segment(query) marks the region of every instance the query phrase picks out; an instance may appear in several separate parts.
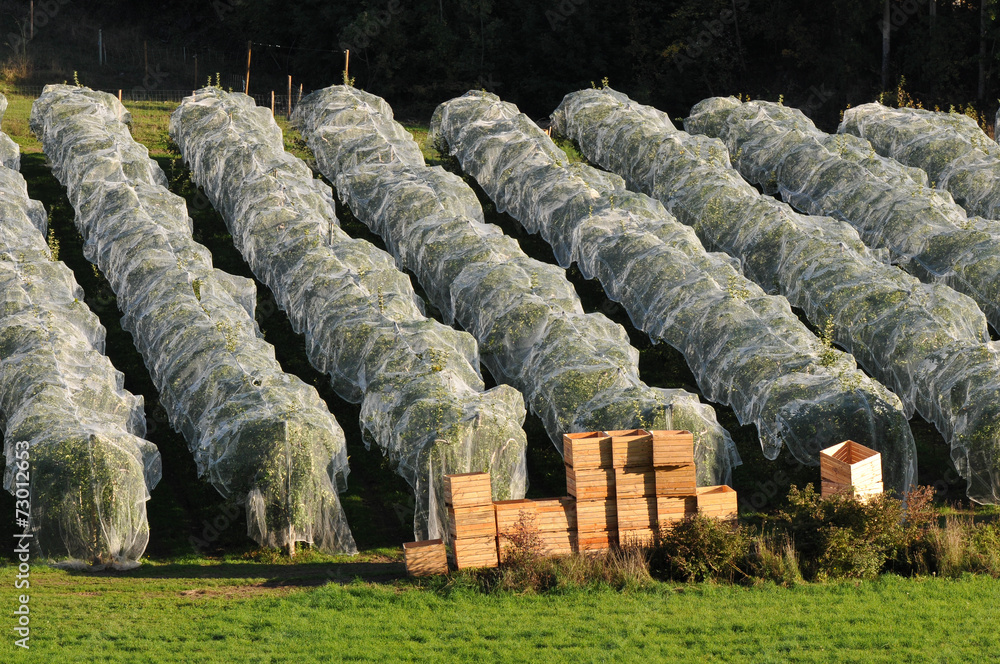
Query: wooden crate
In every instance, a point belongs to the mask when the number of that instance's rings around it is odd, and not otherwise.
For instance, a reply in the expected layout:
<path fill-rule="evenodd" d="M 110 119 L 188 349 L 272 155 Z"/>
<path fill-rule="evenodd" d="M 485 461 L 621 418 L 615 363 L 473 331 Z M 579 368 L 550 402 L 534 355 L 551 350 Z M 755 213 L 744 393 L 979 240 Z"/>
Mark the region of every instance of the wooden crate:
<path fill-rule="evenodd" d="M 727 485 L 697 487 L 697 500 L 698 512 L 703 515 L 723 519 L 736 519 L 738 514 L 737 501 L 737 492 Z"/>
<path fill-rule="evenodd" d="M 594 531 L 616 531 L 618 527 L 617 510 L 617 502 L 611 498 L 587 501 L 576 501 L 576 527 L 579 532 Z"/>
<path fill-rule="evenodd" d="M 492 494 L 490 477 L 489 473 L 478 472 L 449 475 L 445 475 L 445 504 L 457 507 L 467 507 L 481 505 L 490 505 L 492 501 Z"/>
<path fill-rule="evenodd" d="M 559 532 L 573 530 L 577 528 L 576 509 L 576 502 L 574 498 L 568 496 L 564 497 L 533 500 L 536 518 L 536 524 L 539 532 Z"/>
<path fill-rule="evenodd" d="M 651 546 L 654 542 L 656 534 L 656 530 L 652 528 L 635 528 L 637 529 L 619 530 L 619 539 L 622 546 Z"/>
<path fill-rule="evenodd" d="M 578 500 L 589 500 L 615 498 L 615 469 L 588 469 L 580 470 L 567 466 L 567 493 Z"/>
<path fill-rule="evenodd" d="M 578 470 L 589 470 L 613 467 L 611 439 L 602 432 L 587 432 L 583 433 L 571 433 L 563 435 L 563 451 L 565 464 Z"/>
<path fill-rule="evenodd" d="M 448 519 L 449 533 L 451 538 L 495 537 L 497 530 L 496 517 L 493 505 L 477 505 L 469 507 L 448 507 Z"/>
<path fill-rule="evenodd" d="M 853 491 L 854 495 L 865 498 L 882 493 L 883 487 L 881 453 L 849 440 L 820 451 L 821 496 L 827 497 L 836 493 L 845 493 Z"/>
<path fill-rule="evenodd" d="M 454 562 L 457 569 L 484 567 L 496 567 L 498 563 L 497 537 L 475 537 L 473 538 L 461 538 L 452 540 L 452 553 Z"/>
<path fill-rule="evenodd" d="M 614 468 L 643 469 L 651 469 L 653 465 L 653 439 L 651 433 L 642 429 L 603 431 L 611 438 L 612 452 L 612 464 Z"/>
<path fill-rule="evenodd" d="M 407 574 L 416 577 L 448 574 L 448 564 L 446 548 L 441 539 L 403 543 L 404 558 Z"/>
<path fill-rule="evenodd" d="M 577 531 L 577 550 L 581 552 L 601 550 L 605 550 L 618 543 L 618 536 L 617 531 Z"/>
<path fill-rule="evenodd" d="M 497 501 L 493 503 L 496 522 L 496 530 L 498 534 L 506 532 L 516 527 L 519 520 L 523 515 L 526 522 L 537 526 L 537 518 L 535 501 L 524 499 L 517 500 Z"/>
<path fill-rule="evenodd" d="M 877 495 L 881 494 L 884 490 L 882 482 L 871 483 L 865 491 L 859 491 L 851 485 L 834 483 L 823 481 L 821 484 L 821 496 L 824 498 L 829 498 L 835 495 L 843 495 L 852 496 L 864 502 Z"/>
<path fill-rule="evenodd" d="M 651 432 L 652 436 L 653 462 L 654 467 L 671 466 L 694 463 L 694 441 L 693 434 L 688 431 L 662 430 L 655 430 Z"/>
<path fill-rule="evenodd" d="M 658 520 L 657 511 L 657 497 L 626 498 L 617 500 L 617 513 L 619 536 L 624 531 L 644 528 L 649 529 L 655 528 Z"/>
<path fill-rule="evenodd" d="M 650 497 L 656 495 L 656 471 L 650 470 L 643 472 L 633 472 L 623 469 L 615 469 L 616 496 L 619 501 L 632 498 Z"/>
<path fill-rule="evenodd" d="M 657 517 L 658 523 L 662 526 L 668 526 L 698 513 L 698 504 L 696 495 L 688 496 L 656 496 L 657 510 Z"/>
<path fill-rule="evenodd" d="M 685 496 L 696 495 L 696 470 L 694 462 L 655 468 L 655 495 L 662 496 Z"/>
<path fill-rule="evenodd" d="M 538 533 L 539 552 L 542 556 L 549 557 L 564 556 L 572 554 L 576 550 L 577 542 L 577 533 L 573 531 L 561 531 L 557 532 L 550 532 Z M 509 555 L 510 549 L 509 539 L 501 535 L 498 539 L 499 558 L 501 562 L 506 561 Z"/>

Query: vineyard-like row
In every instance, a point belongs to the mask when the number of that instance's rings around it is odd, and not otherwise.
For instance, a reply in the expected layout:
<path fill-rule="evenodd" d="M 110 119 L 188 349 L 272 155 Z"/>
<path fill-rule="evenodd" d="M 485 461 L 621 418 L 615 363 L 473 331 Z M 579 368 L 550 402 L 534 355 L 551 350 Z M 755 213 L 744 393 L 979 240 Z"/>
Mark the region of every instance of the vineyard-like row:
<path fill-rule="evenodd" d="M 725 145 L 721 141 L 673 129 L 665 115 L 656 123 L 648 119 L 655 109 L 636 110 L 636 104 L 623 95 L 606 89 L 569 94 L 553 116 L 560 129 L 577 139 L 585 153 L 597 162 L 624 175 L 631 184 L 659 198 L 707 243 L 742 259 L 744 271 L 766 289 L 779 291 L 800 307 L 817 327 L 831 325 L 835 339 L 874 375 L 887 383 L 902 399 L 908 415 L 915 409 L 931 420 L 950 443 L 955 467 L 968 484 L 968 495 L 979 502 L 1000 501 L 1000 441 L 995 424 L 1000 408 L 996 401 L 996 351 L 988 342 L 986 318 L 972 299 L 942 284 L 927 284 L 880 260 L 863 244 L 853 227 L 831 218 L 797 214 L 786 204 L 758 194 L 730 165 Z"/>
<path fill-rule="evenodd" d="M 1000 236 L 993 218 L 1000 203 L 1000 149 L 965 116 L 871 105 L 848 110 L 838 136 L 821 133 L 800 111 L 771 103 L 712 97 L 696 106 L 680 132 L 663 113 L 607 88 L 572 93 L 553 114 L 554 126 L 607 172 L 573 163 L 534 122 L 494 95 L 474 91 L 437 107 L 429 139 L 453 155 L 498 207 L 551 244 L 560 267 L 535 260 L 486 219 L 474 191 L 457 176 L 425 163 L 419 147 L 382 99 L 347 86 L 333 86 L 303 98 L 294 118 L 322 170 L 357 218 L 382 237 L 392 256 L 339 228 L 332 190 L 286 150 L 272 114 L 245 96 L 207 87 L 186 98 L 171 118 L 171 135 L 253 271 L 269 288 L 305 342 L 310 360 L 343 399 L 361 404 L 361 428 L 414 490 L 416 538 L 448 537 L 444 475 L 487 470 L 497 499 L 522 498 L 526 488 L 524 402 L 539 416 L 558 450 L 565 432 L 637 427 L 693 430 L 700 484 L 726 483 L 740 456 L 710 407 L 688 392 L 650 387 L 639 378 L 638 355 L 624 329 L 601 314 L 587 314 L 563 268 L 573 264 L 621 303 L 637 328 L 681 351 L 707 399 L 732 406 L 741 421 L 755 424 L 766 457 L 775 459 L 783 445 L 802 463 L 818 465 L 818 450 L 849 438 L 881 451 L 886 486 L 904 492 L 916 478 L 916 451 L 907 420 L 915 410 L 936 424 L 973 501 L 1000 503 L 1000 347 L 989 340 L 986 318 L 1000 328 Z M 330 553 L 357 551 L 338 498 L 349 473 L 343 432 L 313 388 L 282 371 L 254 321 L 254 283 L 213 268 L 209 250 L 193 241 L 185 201 L 168 191 L 166 176 L 128 132 L 129 113 L 112 95 L 66 85 L 47 87 L 32 108 L 31 124 L 69 195 L 87 256 L 107 277 L 172 424 L 187 440 L 199 470 L 223 495 L 246 505 L 249 535 L 266 547 L 309 542 Z M 148 542 L 145 502 L 160 476 L 159 452 L 144 436 L 143 400 L 130 394 L 103 352 L 104 329 L 82 302 L 82 289 L 45 244 L 46 211 L 28 196 L 16 145 L 0 133 L 0 294 L 0 413 L 4 421 L 5 488 L 20 499 L 19 461 L 31 456 L 31 526 L 44 555 L 123 567 L 135 564 Z M 445 319 L 467 333 L 429 319 L 404 270 L 412 271 Z M 493 375 L 506 385 L 487 390 L 479 370 L 480 356 Z M 792 312 L 798 305 L 825 338 L 817 338 Z M 862 374 L 853 358 L 893 390 Z"/>
<path fill-rule="evenodd" d="M 889 108 L 877 103 L 870 103 L 846 110 L 838 132 L 842 134 L 853 134 L 866 140 L 878 153 L 924 171 L 937 188 L 951 192 L 956 202 L 972 214 L 995 220 L 1000 218 L 1000 147 L 985 134 L 972 119 L 962 114 L 935 112 L 911 108 Z"/>
<path fill-rule="evenodd" d="M 189 164 L 194 178 L 226 221 L 237 246 L 256 275 L 269 286 L 298 331 L 305 331 L 312 365 L 330 374 L 338 395 L 361 404 L 361 426 L 367 439 L 376 443 L 417 495 L 413 529 L 418 539 L 448 538 L 444 475 L 485 470 L 494 478 L 493 488 L 498 499 L 523 498 L 526 489 L 525 434 L 522 427 L 526 413 L 521 394 L 506 385 L 484 391 L 476 342 L 472 337 L 426 317 L 407 275 L 396 269 L 390 256 L 366 241 L 353 239 L 337 226 L 331 189 L 313 176 L 304 162 L 284 151 L 282 134 L 267 109 L 256 107 L 252 99 L 209 88 L 186 99 L 171 118 L 171 133 Z"/>
<path fill-rule="evenodd" d="M 486 224 L 476 194 L 458 177 L 438 167 L 428 168 L 413 137 L 392 118 L 392 111 L 382 99 L 346 86 L 336 86 L 309 95 L 298 108 L 298 122 L 323 171 L 358 218 L 383 238 L 401 267 L 412 270 L 449 322 L 456 320 L 479 340 L 484 362 L 495 377 L 520 389 L 561 453 L 563 432 L 629 428 L 682 429 L 694 432 L 700 479 L 707 486 L 729 481 L 732 464 L 740 462 L 728 433 L 718 425 L 713 408 L 700 404 L 696 396 L 684 391 L 651 388 L 638 378 L 638 351 L 630 345 L 625 330 L 599 313 L 583 314 L 583 305 L 562 269 L 527 257 L 513 238 L 506 237 L 498 227 Z"/>
<path fill-rule="evenodd" d="M 852 224 L 869 247 L 890 249 L 893 261 L 923 281 L 943 283 L 974 298 L 993 326 L 1000 330 L 1000 235 L 996 224 L 978 217 L 969 217 L 947 192 L 929 188 L 927 172 L 878 155 L 867 141 L 851 134 L 828 135 L 820 131 L 801 111 L 770 102 L 742 102 L 732 97 L 708 99 L 695 106 L 684 124 L 687 130 L 723 139 L 732 155 L 734 165 L 748 181 L 759 186 L 768 194 L 779 193 L 784 201 L 809 214 L 829 215 Z"/>
<path fill-rule="evenodd" d="M 105 330 L 83 301 L 83 292 L 68 267 L 54 257 L 45 241 L 48 217 L 41 203 L 29 199 L 25 180 L 17 171 L 20 151 L 7 135 L 0 135 L 3 164 L 0 168 L 0 402 L 6 464 L 4 485 L 15 497 L 43 555 L 123 568 L 134 566 L 150 538 L 145 503 L 161 476 L 160 456 L 155 446 L 145 439 L 144 401 L 123 389 L 123 375 L 114 368 L 104 353 Z M 6 99 L 0 95 L 0 117 L 7 106 Z"/>
<path fill-rule="evenodd" d="M 767 295 L 743 277 L 730 261 L 706 252 L 692 230 L 678 223 L 657 201 L 627 191 L 621 178 L 581 165 L 565 166 L 563 152 L 528 118 L 493 95 L 472 92 L 437 108 L 430 132 L 440 139 L 499 206 L 551 243 L 561 264 L 577 262 L 585 276 L 599 279 L 611 297 L 623 304 L 638 328 L 682 351 L 708 399 L 732 405 L 743 421 L 756 423 L 766 456 L 776 458 L 782 443 L 803 463 L 818 464 L 818 450 L 848 438 L 879 448 L 887 461 L 886 480 L 893 488 L 904 490 L 915 477 L 915 446 L 897 397 L 859 372 L 850 356 L 825 348 L 792 312 L 786 299 Z"/>
<path fill-rule="evenodd" d="M 290 546 L 305 540 L 326 551 L 357 551 L 340 505 L 336 488 L 345 487 L 348 471 L 344 434 L 314 389 L 280 369 L 271 346 L 263 341 L 253 317 L 257 294 L 252 282 L 214 269 L 207 248 L 194 242 L 184 200 L 168 191 L 165 174 L 128 132 L 129 112 L 111 95 L 75 86 L 47 86 L 32 107 L 31 128 L 42 142 L 57 178 L 63 183 L 76 213 L 75 222 L 85 241 L 84 254 L 107 276 L 123 313 L 122 326 L 131 333 L 158 390 L 173 427 L 185 436 L 200 471 L 223 496 L 245 503 L 249 535 L 265 546 Z"/>

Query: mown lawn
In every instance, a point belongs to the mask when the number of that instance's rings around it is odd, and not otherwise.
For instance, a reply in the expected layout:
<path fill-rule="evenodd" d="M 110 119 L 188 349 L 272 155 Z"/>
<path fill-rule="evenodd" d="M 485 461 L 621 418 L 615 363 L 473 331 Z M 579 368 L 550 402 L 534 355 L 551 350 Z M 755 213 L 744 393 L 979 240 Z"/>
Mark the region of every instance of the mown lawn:
<path fill-rule="evenodd" d="M 579 590 L 543 595 L 486 595 L 456 587 L 421 588 L 405 581 L 351 580 L 352 566 L 301 566 L 296 568 L 232 564 L 203 567 L 179 565 L 146 566 L 136 573 L 91 576 L 55 570 L 39 570 L 33 574 L 31 653 L 16 653 L 9 637 L 0 646 L 0 661 L 101 662 L 338 662 L 342 661 L 555 662 L 996 662 L 1000 656 L 1000 580 L 984 577 L 910 580 L 889 576 L 876 582 L 753 588 L 708 585 L 684 586 L 661 584 L 650 590 L 620 592 L 609 589 Z M 373 563 L 365 575 L 392 573 L 400 565 Z M 301 588 L 330 580 L 324 586 Z"/>

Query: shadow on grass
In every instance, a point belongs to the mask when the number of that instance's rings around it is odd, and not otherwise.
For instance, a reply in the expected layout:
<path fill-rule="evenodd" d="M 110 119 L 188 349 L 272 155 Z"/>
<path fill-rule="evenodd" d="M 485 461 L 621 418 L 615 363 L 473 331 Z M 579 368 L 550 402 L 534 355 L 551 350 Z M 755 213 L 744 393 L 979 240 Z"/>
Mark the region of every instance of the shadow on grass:
<path fill-rule="evenodd" d="M 302 587 L 317 587 L 328 583 L 349 584 L 355 581 L 362 581 L 367 583 L 388 584 L 407 578 L 403 562 L 383 562 L 357 561 L 337 563 L 271 564 L 225 562 L 214 564 L 187 563 L 181 562 L 162 565 L 145 564 L 133 570 L 121 571 L 108 570 L 99 572 L 83 570 L 68 570 L 68 576 L 75 580 L 94 580 L 111 578 L 161 580 L 245 580 L 250 585 L 261 588 Z"/>

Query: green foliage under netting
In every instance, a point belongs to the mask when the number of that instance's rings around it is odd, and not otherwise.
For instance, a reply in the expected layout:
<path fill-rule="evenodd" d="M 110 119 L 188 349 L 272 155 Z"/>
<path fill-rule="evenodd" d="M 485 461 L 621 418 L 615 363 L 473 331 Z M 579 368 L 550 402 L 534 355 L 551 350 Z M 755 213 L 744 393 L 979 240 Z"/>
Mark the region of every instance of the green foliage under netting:
<path fill-rule="evenodd" d="M 495 377 L 520 389 L 533 412 L 541 419 L 552 442 L 561 450 L 563 432 L 640 428 L 690 429 L 696 438 L 696 457 L 703 484 L 727 483 L 737 458 L 728 434 L 716 423 L 714 411 L 686 391 L 651 388 L 638 377 L 638 353 L 630 344 L 624 330 L 599 313 L 584 314 L 581 300 L 561 268 L 527 257 L 515 240 L 484 220 L 483 211 L 472 189 L 458 177 L 438 167 L 427 167 L 416 142 L 397 121 L 385 100 L 347 86 L 333 86 L 307 96 L 296 110 L 295 119 L 317 157 L 317 162 L 356 216 L 382 237 L 402 267 L 415 273 L 446 321 L 457 321 L 479 340 L 483 362 Z"/>
<path fill-rule="evenodd" d="M 122 326 L 131 333 L 158 390 L 171 424 L 186 437 L 199 470 L 225 498 L 232 496 L 247 507 L 248 534 L 264 546 L 293 546 L 296 541 L 307 541 L 326 551 L 355 552 L 356 548 L 339 503 L 336 490 L 345 488 L 348 471 L 344 433 L 313 388 L 281 370 L 272 347 L 264 341 L 253 317 L 257 296 L 252 282 L 214 269 L 207 248 L 194 242 L 184 200 L 168 192 L 166 177 L 144 148 L 133 141 L 126 125 L 130 115 L 112 95 L 74 86 L 48 86 L 32 107 L 31 126 L 46 150 L 76 212 L 75 222 L 85 240 L 84 253 L 107 277 L 123 312 Z"/>
<path fill-rule="evenodd" d="M 719 140 L 676 130 L 662 112 L 636 103 L 611 89 L 581 91 L 567 96 L 553 116 L 560 130 L 577 140 L 588 157 L 623 176 L 634 187 L 660 199 L 682 222 L 693 227 L 703 241 L 740 259 L 745 273 L 768 290 L 782 293 L 818 327 L 833 319 L 834 340 L 857 357 L 859 363 L 899 395 L 908 417 L 916 410 L 933 422 L 951 445 L 954 466 L 967 483 L 967 496 L 981 503 L 1000 502 L 1000 438 L 993 436 L 996 399 L 995 377 L 1000 363 L 998 351 L 988 341 L 986 318 L 972 299 L 942 284 L 925 284 L 882 260 L 882 256 L 867 248 L 851 225 L 831 218 L 799 214 L 786 204 L 761 195 L 730 166 L 726 145 Z M 892 462 L 894 452 L 885 453 L 886 460 Z"/>
<path fill-rule="evenodd" d="M 361 404 L 361 427 L 366 442 L 375 444 L 416 493 L 413 527 L 417 539 L 448 537 L 443 477 L 451 473 L 490 471 L 496 498 L 522 498 L 526 488 L 524 408 L 522 395 L 505 385 L 487 391 L 480 375 L 476 340 L 423 315 L 423 307 L 406 274 L 396 269 L 390 256 L 366 241 L 353 239 L 338 227 L 331 189 L 313 176 L 305 163 L 285 151 L 282 133 L 267 109 L 256 107 L 251 97 L 206 87 L 185 100 L 171 118 L 171 133 L 192 168 L 192 176 L 226 220 L 236 245 L 259 278 L 268 284 L 296 330 L 304 333 L 312 366 L 329 374 L 339 396 Z"/>
<path fill-rule="evenodd" d="M 622 303 L 636 327 L 682 351 L 706 398 L 732 406 L 742 421 L 756 425 L 765 456 L 774 459 L 784 445 L 802 463 L 816 465 L 820 449 L 846 439 L 863 440 L 884 450 L 886 482 L 902 491 L 911 483 L 915 467 L 914 443 L 897 398 L 858 370 L 850 356 L 827 348 L 798 320 L 784 298 L 769 296 L 742 275 L 732 261 L 705 250 L 693 231 L 673 218 L 658 201 L 626 190 L 624 180 L 584 164 L 564 164 L 565 156 L 544 132 L 513 106 L 490 94 L 472 92 L 440 106 L 432 119 L 431 136 L 441 141 L 498 205 L 551 244 L 561 265 L 576 263 L 585 276 L 599 279 L 611 297 Z M 648 113 L 653 122 L 664 122 Z"/>

